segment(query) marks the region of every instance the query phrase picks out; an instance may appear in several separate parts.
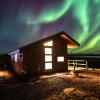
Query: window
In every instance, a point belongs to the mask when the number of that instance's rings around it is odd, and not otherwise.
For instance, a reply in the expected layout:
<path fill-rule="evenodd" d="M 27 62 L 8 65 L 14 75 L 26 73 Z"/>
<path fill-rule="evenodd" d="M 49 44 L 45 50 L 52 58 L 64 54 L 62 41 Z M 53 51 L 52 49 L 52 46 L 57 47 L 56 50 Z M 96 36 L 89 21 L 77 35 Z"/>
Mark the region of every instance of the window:
<path fill-rule="evenodd" d="M 52 54 L 52 48 L 45 48 L 45 54 Z"/>
<path fill-rule="evenodd" d="M 45 55 L 45 62 L 49 62 L 52 61 L 52 56 L 50 55 Z"/>
<path fill-rule="evenodd" d="M 48 70 L 52 69 L 52 51 L 53 41 L 49 41 L 45 43 L 44 44 L 44 48 L 45 46 L 44 50 L 45 60 L 45 68 L 46 70 L 50 69 Z"/>
<path fill-rule="evenodd" d="M 64 62 L 64 57 L 60 56 L 62 57 L 57 57 L 57 61 L 60 62 Z"/>
<path fill-rule="evenodd" d="M 44 46 L 53 46 L 53 41 L 49 41 L 49 42 L 44 43 Z"/>
<path fill-rule="evenodd" d="M 16 53 L 15 56 L 15 62 L 17 62 L 18 55 Z"/>
<path fill-rule="evenodd" d="M 17 62 L 21 61 L 22 63 L 23 59 L 23 53 L 17 53 L 19 54 L 12 55 L 12 60 L 14 55 L 14 61 Z"/>
<path fill-rule="evenodd" d="M 52 69 L 52 63 L 45 63 L 45 69 Z"/>

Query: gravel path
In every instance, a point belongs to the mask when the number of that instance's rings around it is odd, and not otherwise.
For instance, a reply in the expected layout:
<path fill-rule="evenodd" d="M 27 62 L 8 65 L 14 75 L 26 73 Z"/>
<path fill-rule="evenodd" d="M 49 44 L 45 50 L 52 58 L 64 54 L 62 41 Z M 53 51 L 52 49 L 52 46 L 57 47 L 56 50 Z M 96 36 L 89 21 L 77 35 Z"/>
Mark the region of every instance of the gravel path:
<path fill-rule="evenodd" d="M 24 83 L 19 83 L 12 86 L 8 87 L 3 90 L 0 89 L 0 100 L 100 100 L 100 77 L 99 75 L 95 77 L 96 76 L 92 73 L 90 73 L 88 74 L 84 72 L 80 73 L 81 77 L 70 77 L 72 76 L 67 74 L 55 76 L 50 77 L 42 78 L 36 81 L 32 81 Z M 89 76 L 90 75 L 91 76 L 91 74 L 92 74 L 92 76 L 93 77 L 85 77 L 87 76 L 85 75 Z"/>

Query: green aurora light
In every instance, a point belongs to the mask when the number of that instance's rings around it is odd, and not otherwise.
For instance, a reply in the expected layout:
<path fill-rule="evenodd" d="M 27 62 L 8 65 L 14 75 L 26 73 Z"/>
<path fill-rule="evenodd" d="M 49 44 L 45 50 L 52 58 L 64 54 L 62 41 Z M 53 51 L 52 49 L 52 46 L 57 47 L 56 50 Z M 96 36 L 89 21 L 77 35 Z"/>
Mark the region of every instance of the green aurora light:
<path fill-rule="evenodd" d="M 36 16 L 32 15 L 33 10 L 31 13 L 31 11 L 32 9 L 27 8 L 29 9 L 22 9 L 25 7 L 22 8 L 19 16 L 23 17 L 21 18 L 19 18 L 21 22 L 28 24 L 37 24 L 46 23 L 44 24 L 54 22 L 56 21 L 64 15 L 68 10 L 71 6 L 74 1 L 75 0 L 64 0 L 64 2 L 60 5 L 61 6 L 56 8 L 52 7 L 53 8 L 49 7 L 51 8 L 47 7 L 48 8 L 45 7 L 38 16 Z"/>
<path fill-rule="evenodd" d="M 26 13 L 27 12 L 22 13 L 21 11 L 22 16 L 24 16 L 22 19 L 20 18 L 22 22 L 26 23 L 27 24 L 34 24 L 32 25 L 39 24 L 46 24 L 55 22 L 61 18 L 63 16 L 71 9 L 72 9 L 72 15 L 75 20 L 77 20 L 77 24 L 78 22 L 81 28 L 81 32 L 80 30 L 78 34 L 76 29 L 76 32 L 73 34 L 71 34 L 73 38 L 75 38 L 80 44 L 81 45 L 80 48 L 70 49 L 69 48 L 69 53 L 90 53 L 88 52 L 92 50 L 90 49 L 96 48 L 94 47 L 98 48 L 100 47 L 96 47 L 97 44 L 100 40 L 100 32 L 96 32 L 100 27 L 100 0 L 63 0 L 63 3 L 58 6 L 57 8 L 51 7 L 53 8 L 43 9 L 41 12 L 38 16 L 35 16 L 31 15 L 31 12 L 28 12 L 27 16 L 25 15 Z M 92 7 L 90 5 L 91 3 Z M 90 17 L 93 16 L 93 18 Z M 28 11 L 30 10 L 25 10 Z M 92 38 L 89 38 L 90 37 Z"/>

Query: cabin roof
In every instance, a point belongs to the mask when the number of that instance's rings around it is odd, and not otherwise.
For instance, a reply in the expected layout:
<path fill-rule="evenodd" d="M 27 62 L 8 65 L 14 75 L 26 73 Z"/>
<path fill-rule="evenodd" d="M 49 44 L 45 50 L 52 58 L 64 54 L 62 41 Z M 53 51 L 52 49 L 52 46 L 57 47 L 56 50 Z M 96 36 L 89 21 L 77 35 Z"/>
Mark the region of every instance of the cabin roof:
<path fill-rule="evenodd" d="M 54 37 L 58 36 L 59 37 L 67 42 L 67 47 L 70 48 L 76 47 L 80 46 L 80 44 L 67 34 L 63 31 L 58 33 L 57 33 L 49 36 L 36 41 L 28 44 L 24 46 L 20 47 L 17 49 L 9 53 L 10 54 L 14 54 L 16 52 L 14 51 L 19 51 L 19 49 L 27 48 L 28 46 L 39 43 L 43 41 L 47 41 L 49 38 L 49 40 L 53 38 Z"/>
<path fill-rule="evenodd" d="M 21 47 L 19 48 L 23 48 L 31 45 L 34 44 L 44 41 L 45 41 L 52 38 L 56 36 L 58 36 L 62 39 L 66 41 L 67 41 L 67 47 L 70 48 L 77 47 L 81 45 L 76 41 L 63 31 L 58 33 L 57 33 L 49 36 L 36 41 Z"/>

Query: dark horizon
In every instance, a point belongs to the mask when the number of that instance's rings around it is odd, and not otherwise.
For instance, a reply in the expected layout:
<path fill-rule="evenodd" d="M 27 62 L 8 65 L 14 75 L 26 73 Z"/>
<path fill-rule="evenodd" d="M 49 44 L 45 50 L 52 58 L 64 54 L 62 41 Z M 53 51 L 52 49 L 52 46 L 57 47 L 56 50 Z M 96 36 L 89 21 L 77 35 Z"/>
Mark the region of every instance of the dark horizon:
<path fill-rule="evenodd" d="M 85 54 L 80 53 L 82 54 L 78 53 L 80 54 L 68 54 L 68 56 L 100 56 L 100 53 L 96 54 L 98 53 L 89 54 L 85 53 Z"/>

